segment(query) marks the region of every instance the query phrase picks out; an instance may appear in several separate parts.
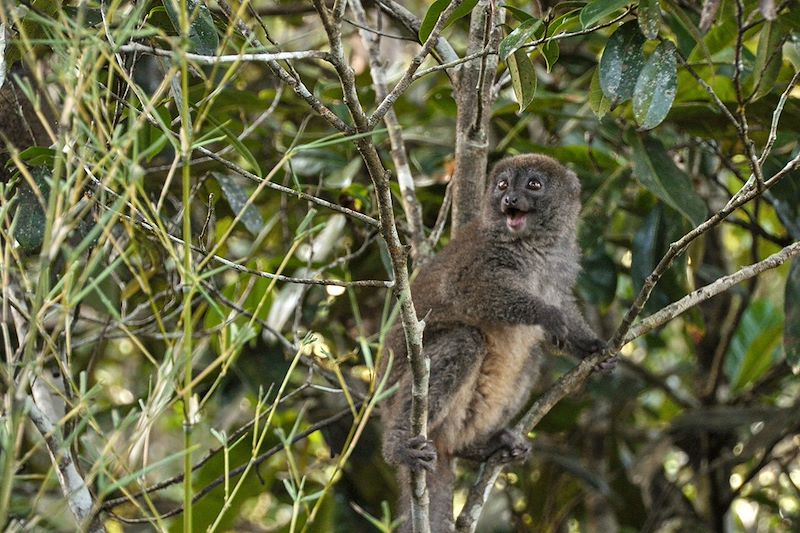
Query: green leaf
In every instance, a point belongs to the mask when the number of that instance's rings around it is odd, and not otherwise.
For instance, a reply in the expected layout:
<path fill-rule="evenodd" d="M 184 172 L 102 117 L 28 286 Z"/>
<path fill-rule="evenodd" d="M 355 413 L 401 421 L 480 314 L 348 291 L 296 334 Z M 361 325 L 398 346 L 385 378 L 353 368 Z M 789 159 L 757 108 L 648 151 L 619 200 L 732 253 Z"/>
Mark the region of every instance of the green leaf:
<path fill-rule="evenodd" d="M 554 40 L 548 42 L 543 46 L 541 50 L 542 56 L 546 62 L 546 66 L 547 72 L 551 72 L 553 66 L 558 59 L 560 52 L 558 41 Z"/>
<path fill-rule="evenodd" d="M 428 10 L 420 26 L 419 35 L 420 42 L 425 42 L 432 32 L 442 12 L 445 11 L 451 2 L 451 0 L 436 0 Z M 477 3 L 478 0 L 465 0 L 453 13 L 448 21 L 444 24 L 443 29 L 448 27 L 456 21 L 470 13 Z"/>
<path fill-rule="evenodd" d="M 632 147 L 633 153 L 634 174 L 643 186 L 682 215 L 696 227 L 706 219 L 707 210 L 703 201 L 693 190 L 691 178 L 676 166 L 660 141 L 648 136 L 643 138 L 631 131 L 626 137 L 628 144 Z"/>
<path fill-rule="evenodd" d="M 507 60 L 508 67 L 511 75 L 512 85 L 519 107 L 520 112 L 524 111 L 532 102 L 534 98 L 537 82 L 533 64 L 530 58 L 524 50 L 518 50 L 511 55 Z"/>
<path fill-rule="evenodd" d="M 754 88 L 751 100 L 758 100 L 773 90 L 783 62 L 782 57 L 783 43 L 786 37 L 783 27 L 775 22 L 766 22 L 763 27 L 760 34 L 755 61 L 753 67 L 753 76 Z"/>
<path fill-rule="evenodd" d="M 186 7 L 189 19 L 189 33 L 188 37 L 191 43 L 190 50 L 201 55 L 215 55 L 216 51 L 219 46 L 219 38 L 209 10 L 201 0 L 186 0 Z M 176 31 L 181 34 L 180 19 L 180 9 L 179 0 L 163 0 L 163 4 Z"/>
<path fill-rule="evenodd" d="M 633 111 L 636 119 L 642 129 L 652 129 L 665 119 L 673 103 L 677 90 L 677 68 L 674 44 L 669 41 L 663 41 L 648 59 L 637 80 L 633 96 Z"/>
<path fill-rule="evenodd" d="M 779 309 L 769 301 L 764 299 L 760 299 L 753 302 L 746 310 L 740 322 L 726 355 L 724 370 L 734 392 L 741 391 L 761 377 L 779 357 L 780 349 L 781 332 L 783 328 L 783 318 Z"/>
<path fill-rule="evenodd" d="M 529 41 L 533 37 L 541 33 L 543 22 L 539 19 L 531 18 L 523 23 L 502 40 L 499 46 L 499 54 L 501 59 L 505 60 L 520 47 Z"/>
<path fill-rule="evenodd" d="M 612 13 L 626 6 L 631 0 L 593 0 L 586 5 L 580 12 L 580 21 L 583 28 L 586 28 L 595 22 Z"/>
<path fill-rule="evenodd" d="M 638 8 L 638 21 L 640 29 L 647 39 L 655 39 L 658 35 L 659 30 L 661 23 L 661 12 L 659 0 L 640 0 Z"/>
<path fill-rule="evenodd" d="M 792 262 L 789 274 L 786 283 L 784 297 L 784 313 L 785 317 L 783 341 L 784 350 L 788 364 L 792 367 L 796 373 L 800 368 L 800 260 L 794 259 Z"/>
<path fill-rule="evenodd" d="M 501 7 L 512 13 L 515 18 L 521 22 L 536 18 L 524 11 L 515 7 L 506 5 L 502 5 Z"/>
<path fill-rule="evenodd" d="M 251 234 L 257 237 L 264 226 L 264 221 L 258 209 L 251 203 L 247 203 L 249 196 L 238 182 L 231 176 L 216 172 L 212 172 L 234 214 L 242 213 L 240 220 Z"/>
<path fill-rule="evenodd" d="M 601 247 L 583 258 L 581 262 L 582 270 L 577 282 L 576 291 L 582 299 L 594 305 L 608 306 L 614 301 L 617 285 L 617 270 L 616 265 L 610 256 Z"/>
<path fill-rule="evenodd" d="M 611 102 L 604 94 L 601 88 L 600 84 L 599 67 L 596 68 L 590 84 L 589 99 L 589 104 L 592 110 L 600 120 L 611 108 Z"/>
<path fill-rule="evenodd" d="M 636 21 L 629 21 L 616 30 L 609 39 L 600 61 L 600 85 L 605 95 L 611 100 L 613 105 L 621 103 L 629 99 L 633 96 L 635 85 L 645 61 L 642 49 L 645 39 L 638 27 Z"/>
<path fill-rule="evenodd" d="M 49 183 L 50 171 L 45 167 L 38 167 L 30 169 L 38 192 L 27 181 L 23 181 L 18 185 L 17 194 L 17 209 L 13 220 L 14 226 L 13 234 L 23 251 L 30 253 L 39 249 L 43 243 L 46 224 L 46 210 L 50 189 Z"/>
<path fill-rule="evenodd" d="M 631 277 L 635 294 L 641 290 L 645 280 L 653 271 L 672 243 L 685 233 L 687 223 L 678 218 L 673 210 L 663 205 L 657 205 L 648 215 L 634 235 L 631 250 Z M 687 291 L 686 266 L 688 259 L 682 255 L 661 277 L 645 306 L 646 312 L 654 312 L 685 295 Z"/>

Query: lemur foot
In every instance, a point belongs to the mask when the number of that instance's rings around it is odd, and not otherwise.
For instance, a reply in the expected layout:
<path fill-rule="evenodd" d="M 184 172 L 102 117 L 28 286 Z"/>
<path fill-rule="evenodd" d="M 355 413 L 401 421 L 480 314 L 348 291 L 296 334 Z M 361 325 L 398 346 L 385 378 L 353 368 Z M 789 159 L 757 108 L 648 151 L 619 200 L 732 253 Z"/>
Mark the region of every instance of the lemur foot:
<path fill-rule="evenodd" d="M 530 456 L 532 447 L 530 441 L 525 437 L 508 429 L 503 429 L 497 434 L 498 444 L 495 455 L 502 463 L 521 462 L 525 461 Z"/>
<path fill-rule="evenodd" d="M 413 471 L 418 471 L 423 469 L 429 472 L 434 471 L 437 458 L 437 453 L 434 445 L 432 441 L 419 434 L 407 440 L 404 447 L 398 450 L 399 460 Z"/>

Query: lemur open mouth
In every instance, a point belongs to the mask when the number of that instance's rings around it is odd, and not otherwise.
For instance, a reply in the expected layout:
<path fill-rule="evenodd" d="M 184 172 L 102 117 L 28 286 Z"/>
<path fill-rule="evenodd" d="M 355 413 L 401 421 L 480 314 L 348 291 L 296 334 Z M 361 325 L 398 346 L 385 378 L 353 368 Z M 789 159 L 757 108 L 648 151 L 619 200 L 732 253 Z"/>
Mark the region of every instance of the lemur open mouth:
<path fill-rule="evenodd" d="M 511 230 L 516 231 L 520 230 L 525 226 L 527 212 L 514 208 L 508 208 L 505 211 L 507 227 Z"/>

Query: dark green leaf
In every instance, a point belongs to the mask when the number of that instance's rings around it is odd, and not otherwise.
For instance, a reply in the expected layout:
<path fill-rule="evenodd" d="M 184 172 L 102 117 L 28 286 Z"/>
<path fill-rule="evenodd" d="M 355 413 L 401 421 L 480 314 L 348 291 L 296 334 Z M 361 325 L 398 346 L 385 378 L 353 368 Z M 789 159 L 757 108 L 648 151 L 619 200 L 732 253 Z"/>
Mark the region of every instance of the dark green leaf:
<path fill-rule="evenodd" d="M 796 371 L 800 368 L 800 260 L 793 259 L 785 287 L 784 298 L 784 310 L 785 318 L 783 342 L 784 350 L 788 364 Z"/>
<path fill-rule="evenodd" d="M 218 172 L 212 172 L 217 181 L 233 213 L 238 215 L 242 211 L 240 219 L 250 233 L 257 236 L 264 226 L 264 221 L 256 206 L 247 203 L 249 196 L 235 178 Z"/>
<path fill-rule="evenodd" d="M 536 18 L 521 9 L 506 5 L 502 5 L 501 7 L 512 13 L 517 20 L 523 22 L 532 19 Z"/>
<path fill-rule="evenodd" d="M 13 222 L 14 226 L 13 235 L 24 252 L 34 252 L 42 246 L 43 242 L 46 223 L 46 210 L 50 188 L 48 181 L 50 177 L 50 171 L 44 166 L 30 169 L 38 192 L 26 181 L 20 182 L 17 191 L 17 207 Z"/>
<path fill-rule="evenodd" d="M 651 274 L 660 260 L 667 251 L 670 244 L 684 233 L 685 226 L 680 219 L 675 220 L 675 213 L 662 205 L 657 205 L 648 215 L 634 235 L 631 251 L 631 274 L 634 290 L 637 294 L 641 289 L 645 279 Z M 687 259 L 683 255 L 663 275 L 653 291 L 645 307 L 646 312 L 653 312 L 672 302 L 677 300 L 686 294 L 686 268 Z"/>
<path fill-rule="evenodd" d="M 695 226 L 701 224 L 706 218 L 707 210 L 705 204 L 693 189 L 691 178 L 676 166 L 660 141 L 648 136 L 643 138 L 632 131 L 625 137 L 633 151 L 634 174 L 643 186 L 682 215 Z"/>
<path fill-rule="evenodd" d="M 586 28 L 610 14 L 626 6 L 631 0 L 593 0 L 586 5 L 581 11 L 580 16 L 580 21 L 583 28 Z"/>
<path fill-rule="evenodd" d="M 645 61 L 642 47 L 646 40 L 640 31 L 636 21 L 629 21 L 616 30 L 609 40 L 600 60 L 600 85 L 604 93 L 614 105 L 624 102 L 633 96 L 635 85 Z"/>
<path fill-rule="evenodd" d="M 191 51 L 203 55 L 214 55 L 219 45 L 219 39 L 209 10 L 201 0 L 186 0 L 186 7 L 189 19 L 189 38 Z M 164 6 L 175 30 L 180 34 L 180 5 L 177 0 L 163 0 Z"/>
<path fill-rule="evenodd" d="M 760 34 L 753 70 L 754 91 L 751 99 L 756 100 L 764 96 L 773 90 L 774 86 L 782 65 L 782 53 L 783 45 L 786 35 L 781 25 L 775 22 L 766 22 L 763 27 Z"/>
<path fill-rule="evenodd" d="M 519 107 L 519 112 L 523 111 L 530 105 L 534 98 L 537 81 L 533 64 L 530 58 L 524 50 L 518 50 L 511 55 L 507 60 L 508 67 L 511 75 L 512 85 Z"/>
<path fill-rule="evenodd" d="M 500 59 L 504 60 L 521 46 L 528 42 L 531 38 L 541 33 L 543 22 L 539 19 L 535 19 L 531 18 L 523 23 L 502 40 L 499 46 Z"/>
<path fill-rule="evenodd" d="M 783 318 L 779 309 L 769 301 L 764 299 L 760 299 L 753 302 L 747 309 L 742 318 L 726 355 L 724 370 L 734 392 L 742 390 L 762 376 L 777 359 L 780 351 L 781 332 L 783 328 Z"/>
<path fill-rule="evenodd" d="M 445 11 L 451 2 L 451 0 L 436 0 L 428 10 L 420 26 L 419 35 L 420 42 L 425 42 L 432 32 L 442 12 Z M 444 28 L 449 26 L 456 21 L 470 13 L 477 3 L 478 0 L 465 0 L 453 13 L 447 22 L 445 23 Z"/>
<path fill-rule="evenodd" d="M 677 86 L 677 69 L 674 45 L 669 41 L 664 41 L 656 49 L 646 62 L 636 83 L 633 98 L 633 109 L 635 117 L 642 129 L 652 129 L 665 119 L 671 107 L 676 94 Z"/>
<path fill-rule="evenodd" d="M 654 39 L 657 37 L 661 22 L 661 13 L 659 0 L 640 0 L 638 8 L 638 21 L 640 29 L 647 39 Z"/>
<path fill-rule="evenodd" d="M 593 253 L 584 257 L 582 261 L 582 269 L 577 283 L 576 290 L 579 296 L 584 300 L 592 304 L 606 306 L 611 304 L 615 298 L 617 283 L 617 274 L 616 265 L 612 259 L 601 247 Z"/>

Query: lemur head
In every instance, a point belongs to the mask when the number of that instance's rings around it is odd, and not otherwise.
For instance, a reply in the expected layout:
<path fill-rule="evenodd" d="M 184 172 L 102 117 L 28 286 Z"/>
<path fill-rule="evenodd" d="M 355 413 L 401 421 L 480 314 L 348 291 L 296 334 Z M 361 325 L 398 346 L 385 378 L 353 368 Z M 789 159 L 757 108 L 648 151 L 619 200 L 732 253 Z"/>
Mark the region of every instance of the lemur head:
<path fill-rule="evenodd" d="M 483 207 L 483 218 L 491 230 L 500 232 L 515 239 L 538 240 L 549 240 L 562 235 L 574 235 L 577 220 L 580 209 L 580 184 L 576 175 L 553 159 L 539 154 L 526 154 L 503 159 L 494 166 L 489 181 Z"/>

